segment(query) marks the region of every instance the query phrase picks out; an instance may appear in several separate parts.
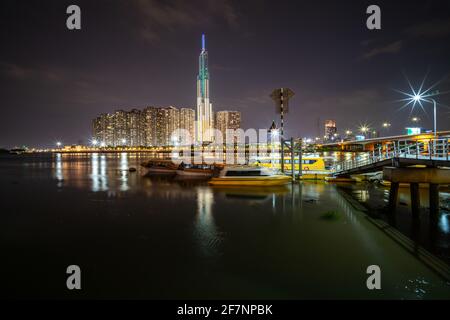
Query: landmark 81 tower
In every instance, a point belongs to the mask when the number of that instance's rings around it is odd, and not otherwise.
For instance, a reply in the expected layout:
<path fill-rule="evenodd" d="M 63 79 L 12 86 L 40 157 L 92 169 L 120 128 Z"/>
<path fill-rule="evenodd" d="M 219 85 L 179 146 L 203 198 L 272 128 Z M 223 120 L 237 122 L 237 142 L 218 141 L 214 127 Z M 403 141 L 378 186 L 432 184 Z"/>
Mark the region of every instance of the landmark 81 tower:
<path fill-rule="evenodd" d="M 202 34 L 202 49 L 199 58 L 199 73 L 197 77 L 197 126 L 196 130 L 197 140 L 198 143 L 205 143 L 212 142 L 213 138 L 213 122 L 212 105 L 209 98 L 209 82 L 208 59 L 208 55 L 205 44 L 205 36 L 206 35 Z"/>

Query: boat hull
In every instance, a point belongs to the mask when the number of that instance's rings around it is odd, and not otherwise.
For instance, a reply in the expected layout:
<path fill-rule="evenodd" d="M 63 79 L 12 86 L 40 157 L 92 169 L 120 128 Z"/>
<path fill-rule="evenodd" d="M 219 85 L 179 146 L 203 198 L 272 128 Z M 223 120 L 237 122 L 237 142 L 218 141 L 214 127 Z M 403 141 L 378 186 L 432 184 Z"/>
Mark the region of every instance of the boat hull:
<path fill-rule="evenodd" d="M 147 170 L 147 174 L 162 175 L 175 175 L 176 173 L 176 169 L 164 168 L 148 168 Z"/>
<path fill-rule="evenodd" d="M 203 170 L 189 169 L 185 169 L 183 170 L 178 170 L 176 171 L 177 175 L 187 177 L 211 177 L 213 174 L 213 172 L 209 170 Z"/>
<path fill-rule="evenodd" d="M 269 176 L 265 177 L 226 177 L 212 178 L 208 183 L 214 186 L 258 186 L 262 187 L 277 186 L 288 184 L 292 181 L 291 177 L 285 176 Z"/>

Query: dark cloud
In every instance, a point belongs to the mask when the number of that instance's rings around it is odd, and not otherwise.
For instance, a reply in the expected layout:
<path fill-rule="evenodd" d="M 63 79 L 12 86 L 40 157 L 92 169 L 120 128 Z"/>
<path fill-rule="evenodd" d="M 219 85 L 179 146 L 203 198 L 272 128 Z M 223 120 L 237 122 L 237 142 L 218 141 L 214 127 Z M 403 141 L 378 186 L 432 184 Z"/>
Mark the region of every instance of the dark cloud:
<path fill-rule="evenodd" d="M 419 37 L 438 38 L 445 37 L 450 35 L 450 19 L 445 20 L 439 19 L 438 20 L 434 20 L 426 22 L 407 28 L 406 33 L 411 36 L 415 37 Z"/>
<path fill-rule="evenodd" d="M 400 52 L 403 46 L 403 42 L 404 41 L 400 40 L 394 42 L 387 45 L 382 46 L 373 48 L 362 56 L 365 59 L 370 59 L 382 54 L 395 54 Z"/>
<path fill-rule="evenodd" d="M 174 32 L 181 32 L 187 29 L 200 26 L 204 27 L 208 25 L 225 23 L 230 29 L 237 29 L 239 25 L 237 11 L 229 0 L 189 0 L 191 1 L 177 0 L 162 1 L 156 0 L 132 0 L 135 7 L 138 11 L 140 16 L 139 29 L 139 33 L 144 39 L 153 43 L 160 41 L 162 33 L 167 31 Z"/>

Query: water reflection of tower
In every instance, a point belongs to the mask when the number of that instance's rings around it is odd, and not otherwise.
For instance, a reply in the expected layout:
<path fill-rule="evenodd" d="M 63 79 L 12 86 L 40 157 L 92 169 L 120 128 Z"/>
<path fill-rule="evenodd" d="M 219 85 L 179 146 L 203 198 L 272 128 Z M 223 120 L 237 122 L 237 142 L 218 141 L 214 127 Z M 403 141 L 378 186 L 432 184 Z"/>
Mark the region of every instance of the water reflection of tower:
<path fill-rule="evenodd" d="M 218 253 L 218 246 L 221 240 L 219 236 L 212 212 L 212 206 L 214 202 L 214 195 L 211 189 L 204 187 L 199 187 L 197 190 L 197 214 L 194 226 L 194 236 L 197 241 L 199 251 L 204 255 L 208 257 L 215 257 Z"/>

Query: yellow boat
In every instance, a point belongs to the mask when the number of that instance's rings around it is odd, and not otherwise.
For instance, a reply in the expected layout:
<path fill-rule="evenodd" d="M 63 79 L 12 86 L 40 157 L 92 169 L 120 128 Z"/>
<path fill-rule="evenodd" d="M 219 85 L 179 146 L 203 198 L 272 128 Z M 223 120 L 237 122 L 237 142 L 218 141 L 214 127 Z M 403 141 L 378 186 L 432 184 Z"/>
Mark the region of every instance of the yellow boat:
<path fill-rule="evenodd" d="M 302 159 L 302 170 L 303 174 L 325 174 L 330 173 L 331 166 L 327 166 L 323 157 L 317 156 L 303 156 Z M 280 157 L 270 158 L 272 157 L 259 157 L 255 164 L 264 167 L 270 168 L 281 169 L 281 161 Z M 284 160 L 284 167 L 285 171 L 290 171 L 292 167 L 290 156 L 286 156 Z M 294 167 L 295 171 L 299 171 L 299 160 L 295 158 L 294 163 Z"/>
<path fill-rule="evenodd" d="M 213 178 L 207 183 L 213 186 L 251 186 L 268 187 L 284 185 L 291 182 L 293 178 L 283 175 L 277 175 L 268 169 L 263 167 L 247 166 L 231 166 L 229 167 L 225 167 L 221 172 L 219 177 Z"/>

